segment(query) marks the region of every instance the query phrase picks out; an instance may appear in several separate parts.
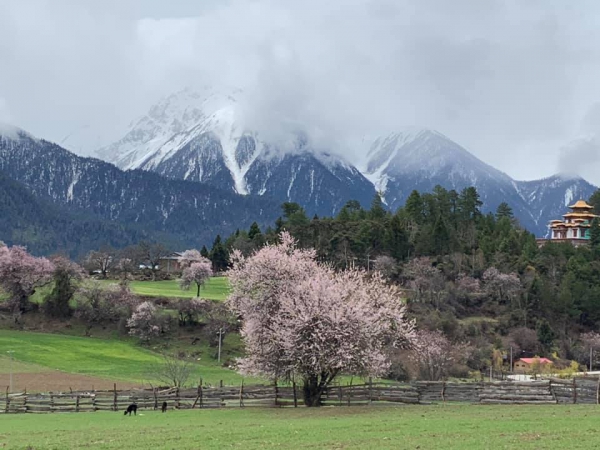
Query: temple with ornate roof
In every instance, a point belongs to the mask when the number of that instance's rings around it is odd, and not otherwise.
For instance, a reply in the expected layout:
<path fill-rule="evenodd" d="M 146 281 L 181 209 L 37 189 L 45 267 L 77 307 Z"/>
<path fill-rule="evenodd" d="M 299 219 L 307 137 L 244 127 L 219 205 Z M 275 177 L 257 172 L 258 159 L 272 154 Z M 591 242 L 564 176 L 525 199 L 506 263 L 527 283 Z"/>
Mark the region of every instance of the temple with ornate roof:
<path fill-rule="evenodd" d="M 568 207 L 572 210 L 563 216 L 564 220 L 554 220 L 550 222 L 550 241 L 567 241 L 576 245 L 589 242 L 590 236 L 590 229 L 592 220 L 600 216 L 592 213 L 593 207 L 581 199 L 574 204 Z"/>

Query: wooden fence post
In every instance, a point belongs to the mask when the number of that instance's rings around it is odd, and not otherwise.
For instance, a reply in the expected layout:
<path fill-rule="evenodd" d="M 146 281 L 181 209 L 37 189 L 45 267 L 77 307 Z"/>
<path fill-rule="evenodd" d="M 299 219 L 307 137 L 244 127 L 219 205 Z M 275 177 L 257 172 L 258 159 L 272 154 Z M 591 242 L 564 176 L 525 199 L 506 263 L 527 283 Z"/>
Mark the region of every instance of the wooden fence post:
<path fill-rule="evenodd" d="M 200 398 L 201 393 L 201 389 L 200 385 L 198 385 L 197 394 L 197 396 L 192 406 L 192 409 L 194 409 Z"/>
<path fill-rule="evenodd" d="M 180 409 L 180 391 L 179 387 L 176 387 L 176 393 L 175 391 L 176 397 L 176 409 Z"/>
<path fill-rule="evenodd" d="M 577 402 L 577 390 L 576 379 L 574 376 L 573 381 L 573 403 L 576 404 Z"/>
<path fill-rule="evenodd" d="M 94 412 L 98 411 L 97 410 L 96 403 L 96 396 L 94 392 L 92 399 L 92 407 Z"/>
<path fill-rule="evenodd" d="M 201 380 L 199 387 L 199 403 L 201 409 L 203 406 L 203 395 L 202 382 Z"/>
<path fill-rule="evenodd" d="M 154 410 L 157 410 L 158 408 L 157 388 L 155 387 L 153 388 L 154 404 Z"/>
<path fill-rule="evenodd" d="M 25 394 L 23 404 L 25 414 L 27 411 L 27 397 Z"/>
<path fill-rule="evenodd" d="M 277 382 L 275 379 L 274 386 L 274 396 L 275 394 L 274 403 L 275 407 L 279 406 L 278 405 L 278 387 Z"/>
<path fill-rule="evenodd" d="M 239 404 L 240 408 L 243 407 L 244 407 L 243 398 L 243 391 L 244 383 L 242 378 L 241 383 L 239 397 Z"/>
<path fill-rule="evenodd" d="M 295 381 L 292 382 L 293 388 L 293 395 L 294 407 L 297 408 L 297 394 L 296 385 Z"/>
<path fill-rule="evenodd" d="M 9 393 L 9 388 L 7 385 L 6 392 L 6 397 L 5 412 L 8 413 L 9 409 L 10 402 Z"/>
<path fill-rule="evenodd" d="M 80 397 L 78 394 L 76 397 L 76 412 L 79 412 L 80 402 Z"/>
<path fill-rule="evenodd" d="M 224 393 L 223 386 L 223 380 L 220 380 L 219 387 L 219 398 L 220 402 L 219 407 L 223 406 L 224 402 L 224 398 L 223 391 Z"/>
<path fill-rule="evenodd" d="M 442 400 L 445 404 L 446 399 L 445 398 L 446 386 L 446 382 L 444 379 L 442 382 L 442 389 L 441 394 Z"/>
<path fill-rule="evenodd" d="M 114 383 L 113 390 L 114 395 L 113 400 L 113 410 L 116 411 L 117 411 L 117 396 L 116 383 Z"/>
<path fill-rule="evenodd" d="M 600 404 L 600 378 L 599 376 L 596 391 L 596 404 Z"/>
<path fill-rule="evenodd" d="M 342 404 L 342 400 L 343 394 L 342 396 L 342 391 L 341 382 L 340 385 L 338 387 L 338 402 L 340 407 Z"/>
<path fill-rule="evenodd" d="M 351 378 L 350 382 L 349 383 L 349 388 L 347 398 L 348 407 L 349 406 L 351 405 L 352 385 L 353 379 Z"/>
<path fill-rule="evenodd" d="M 368 380 L 369 386 L 369 404 L 372 404 L 372 379 L 370 376 Z"/>
<path fill-rule="evenodd" d="M 50 399 L 50 410 L 53 414 L 54 410 L 54 397 L 52 393 L 51 392 Z"/>

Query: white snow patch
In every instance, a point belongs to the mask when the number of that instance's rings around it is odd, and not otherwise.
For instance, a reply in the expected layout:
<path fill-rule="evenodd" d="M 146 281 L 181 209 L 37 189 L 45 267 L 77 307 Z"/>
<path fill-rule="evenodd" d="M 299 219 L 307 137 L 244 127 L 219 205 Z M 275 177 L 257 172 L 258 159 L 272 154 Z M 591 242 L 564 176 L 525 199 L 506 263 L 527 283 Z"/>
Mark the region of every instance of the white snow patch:
<path fill-rule="evenodd" d="M 566 189 L 564 199 L 564 203 L 567 208 L 572 202 L 574 198 L 574 193 L 572 187 L 570 187 Z"/>

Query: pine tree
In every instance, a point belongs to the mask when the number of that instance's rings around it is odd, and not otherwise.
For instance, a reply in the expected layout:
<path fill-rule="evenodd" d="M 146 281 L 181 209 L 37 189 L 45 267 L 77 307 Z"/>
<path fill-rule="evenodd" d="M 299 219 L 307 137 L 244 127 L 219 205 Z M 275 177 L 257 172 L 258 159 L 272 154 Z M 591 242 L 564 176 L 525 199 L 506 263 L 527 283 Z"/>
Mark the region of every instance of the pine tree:
<path fill-rule="evenodd" d="M 419 192 L 415 190 L 413 190 L 407 199 L 404 208 L 408 215 L 411 220 L 417 223 L 422 223 L 423 219 L 423 213 L 424 207 L 423 200 Z"/>
<path fill-rule="evenodd" d="M 258 236 L 262 234 L 260 229 L 257 223 L 255 222 L 253 222 L 249 230 L 248 235 L 249 239 L 254 240 L 256 236 Z"/>
<path fill-rule="evenodd" d="M 501 202 L 496 211 L 496 218 L 499 219 L 503 217 L 507 217 L 507 218 L 511 219 L 514 217 L 512 209 L 506 202 Z"/>
<path fill-rule="evenodd" d="M 216 236 L 213 246 L 210 252 L 210 260 L 212 261 L 214 270 L 216 272 L 224 271 L 228 267 L 229 263 L 229 257 L 227 251 L 222 243 L 220 234 Z"/>
<path fill-rule="evenodd" d="M 384 218 L 387 214 L 383 201 L 382 197 L 380 193 L 376 193 L 375 197 L 373 199 L 369 213 L 370 218 L 373 220 L 380 220 Z"/>
<path fill-rule="evenodd" d="M 595 255 L 595 256 L 600 254 L 600 218 L 594 218 L 591 223 L 590 230 L 590 241 L 591 247 Z"/>
<path fill-rule="evenodd" d="M 200 252 L 201 256 L 208 258 L 209 256 L 209 252 L 206 246 L 204 244 Z"/>

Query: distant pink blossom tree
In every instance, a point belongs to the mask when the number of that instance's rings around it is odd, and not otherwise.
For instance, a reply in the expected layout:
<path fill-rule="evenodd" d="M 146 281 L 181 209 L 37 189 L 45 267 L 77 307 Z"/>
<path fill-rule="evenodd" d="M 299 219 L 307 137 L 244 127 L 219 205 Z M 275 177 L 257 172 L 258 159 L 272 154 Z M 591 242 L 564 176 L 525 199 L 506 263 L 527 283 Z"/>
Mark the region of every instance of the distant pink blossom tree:
<path fill-rule="evenodd" d="M 481 289 L 481 284 L 479 280 L 463 273 L 458 275 L 458 276 L 455 282 L 456 291 L 459 296 L 466 297 L 470 294 L 478 293 Z"/>
<path fill-rule="evenodd" d="M 181 268 L 187 268 L 192 264 L 196 262 L 203 262 L 208 259 L 202 256 L 201 252 L 195 249 L 190 249 L 185 251 L 184 251 L 178 259 Z"/>
<path fill-rule="evenodd" d="M 442 298 L 446 292 L 445 279 L 444 275 L 438 268 L 433 266 L 430 258 L 426 257 L 414 258 L 406 264 L 404 268 L 404 275 L 409 278 L 408 285 L 413 291 L 412 300 L 418 302 L 428 301 L 439 308 Z"/>
<path fill-rule="evenodd" d="M 487 294 L 499 301 L 506 301 L 511 302 L 520 294 L 522 286 L 519 278 L 517 274 L 513 273 L 506 274 L 501 272 L 494 267 L 490 267 L 483 274 L 484 287 Z"/>
<path fill-rule="evenodd" d="M 35 292 L 36 288 L 46 284 L 51 281 L 54 268 L 52 263 L 48 259 L 35 257 L 29 254 L 24 247 L 16 246 L 10 247 L 4 246 L 0 246 L 0 287 L 8 293 L 10 305 L 13 309 L 23 312 L 30 308 L 29 299 Z"/>
<path fill-rule="evenodd" d="M 451 343 L 443 333 L 439 331 L 418 330 L 416 333 L 412 342 L 412 347 L 409 353 L 409 358 L 415 365 L 420 379 L 424 379 L 430 381 L 437 381 L 445 378 L 453 364 L 465 358 L 467 347 L 463 345 Z"/>
<path fill-rule="evenodd" d="M 136 336 L 143 342 L 147 342 L 154 338 L 159 337 L 161 333 L 165 330 L 164 321 L 159 317 L 157 308 L 150 302 L 147 301 L 142 303 L 136 308 L 131 317 L 127 322 L 127 325 L 130 330 L 129 333 L 134 336 Z"/>
<path fill-rule="evenodd" d="M 272 380 L 301 380 L 303 384 L 304 401 L 307 406 L 320 406 L 322 393 L 337 376 L 343 373 L 366 376 L 379 376 L 385 374 L 389 366 L 387 344 L 398 346 L 408 345 L 413 333 L 413 323 L 406 318 L 404 305 L 396 287 L 386 284 L 381 274 L 375 272 L 369 279 L 363 271 L 353 270 L 339 273 L 317 262 L 315 250 L 297 249 L 295 240 L 284 231 L 279 245 L 267 245 L 248 258 L 244 258 L 239 251 L 233 253 L 233 267 L 229 274 L 232 291 L 229 303 L 232 310 L 243 318 L 241 333 L 245 343 L 246 356 L 238 362 L 241 373 L 266 377 Z"/>
<path fill-rule="evenodd" d="M 182 276 L 179 282 L 181 289 L 185 290 L 189 290 L 192 284 L 196 284 L 197 290 L 197 297 L 200 297 L 200 288 L 212 275 L 212 263 L 207 259 L 203 257 L 199 257 L 202 258 L 193 262 L 188 266 L 183 269 Z"/>

